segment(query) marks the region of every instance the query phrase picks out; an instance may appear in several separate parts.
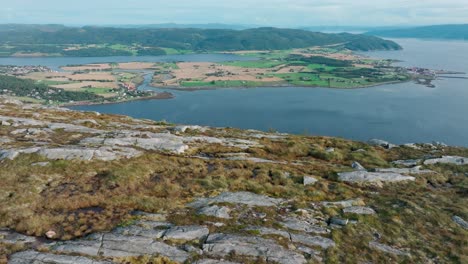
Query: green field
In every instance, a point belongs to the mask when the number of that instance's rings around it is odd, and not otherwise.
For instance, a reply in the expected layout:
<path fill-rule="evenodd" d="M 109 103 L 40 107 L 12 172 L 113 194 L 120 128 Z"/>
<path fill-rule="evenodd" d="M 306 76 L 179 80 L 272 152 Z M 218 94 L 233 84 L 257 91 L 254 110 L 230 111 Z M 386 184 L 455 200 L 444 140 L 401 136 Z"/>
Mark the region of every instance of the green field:
<path fill-rule="evenodd" d="M 213 88 L 220 87 L 251 87 L 264 86 L 265 84 L 264 82 L 246 81 L 215 81 L 211 82 L 197 81 L 184 81 L 186 82 L 181 82 L 181 86 L 190 88 L 191 87 L 209 87 Z"/>
<path fill-rule="evenodd" d="M 283 61 L 275 60 L 259 60 L 257 61 L 239 61 L 225 62 L 221 64 L 228 66 L 233 66 L 247 68 L 271 68 L 285 63 Z"/>

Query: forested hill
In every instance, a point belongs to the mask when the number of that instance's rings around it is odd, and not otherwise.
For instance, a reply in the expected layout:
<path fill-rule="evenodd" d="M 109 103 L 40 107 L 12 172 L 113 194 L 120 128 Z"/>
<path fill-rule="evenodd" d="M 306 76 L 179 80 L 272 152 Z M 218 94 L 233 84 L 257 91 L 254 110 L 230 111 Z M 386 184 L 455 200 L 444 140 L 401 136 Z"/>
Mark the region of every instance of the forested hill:
<path fill-rule="evenodd" d="M 441 25 L 418 27 L 401 29 L 383 30 L 371 31 L 365 34 L 370 35 L 388 37 L 403 38 L 414 38 L 437 39 L 449 39 L 464 40 L 468 40 L 468 24 L 461 24 L 457 25 Z"/>
<path fill-rule="evenodd" d="M 137 44 L 149 47 L 158 47 L 191 50 L 196 51 L 224 51 L 247 50 L 279 50 L 295 48 L 301 48 L 319 45 L 328 45 L 339 44 L 351 50 L 386 50 L 401 49 L 399 45 L 394 42 L 371 36 L 347 34 L 348 33 L 333 34 L 320 33 L 294 29 L 262 28 L 240 30 L 218 29 L 186 29 L 176 28 L 168 29 L 152 28 L 148 29 L 97 27 L 84 27 L 80 28 L 49 26 L 44 29 L 40 27 L 26 27 L 22 26 L 20 31 L 9 25 L 8 30 L 2 29 L 5 25 L 0 27 L 0 44 L 19 45 L 35 44 L 33 45 L 48 44 L 64 45 L 69 44 Z"/>

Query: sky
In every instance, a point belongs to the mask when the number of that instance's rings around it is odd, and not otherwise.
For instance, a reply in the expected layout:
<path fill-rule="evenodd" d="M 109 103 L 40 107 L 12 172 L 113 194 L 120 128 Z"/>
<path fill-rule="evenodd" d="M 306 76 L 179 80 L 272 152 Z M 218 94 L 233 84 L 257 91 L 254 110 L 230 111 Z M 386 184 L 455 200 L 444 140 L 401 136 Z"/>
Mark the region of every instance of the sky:
<path fill-rule="evenodd" d="M 250 25 L 294 27 L 303 26 L 377 26 L 416 25 L 468 23 L 468 0 L 317 0 L 169 0 L 78 0 L 0 0 L 0 23 L 36 23 L 40 24 L 51 23 L 71 25 L 106 25 L 171 23 L 190 24 L 216 23 Z"/>

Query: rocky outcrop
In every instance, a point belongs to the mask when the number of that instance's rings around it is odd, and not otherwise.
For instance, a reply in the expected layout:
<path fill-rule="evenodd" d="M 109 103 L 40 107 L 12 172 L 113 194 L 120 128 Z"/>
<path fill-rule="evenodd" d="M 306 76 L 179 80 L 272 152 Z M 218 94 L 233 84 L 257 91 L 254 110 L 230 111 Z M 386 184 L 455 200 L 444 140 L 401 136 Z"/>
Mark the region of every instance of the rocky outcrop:
<path fill-rule="evenodd" d="M 375 169 L 376 172 L 387 173 L 407 174 L 424 174 L 435 173 L 434 171 L 428 170 L 423 170 L 422 171 L 421 166 L 414 166 L 416 167 L 408 168 L 379 168 Z"/>
<path fill-rule="evenodd" d="M 344 172 L 338 174 L 340 181 L 356 183 L 381 183 L 390 182 L 390 183 L 406 181 L 414 181 L 416 178 L 409 176 L 405 176 L 398 173 L 386 173 L 376 172 L 356 171 L 351 172 Z"/>
<path fill-rule="evenodd" d="M 304 176 L 303 178 L 303 182 L 304 186 L 314 185 L 314 184 L 319 181 L 315 178 L 311 176 Z"/>
<path fill-rule="evenodd" d="M 279 204 L 284 201 L 282 199 L 274 198 L 269 197 L 248 192 L 226 192 L 217 196 L 209 198 L 200 198 L 193 202 L 188 205 L 189 207 L 196 208 L 200 208 L 208 206 L 214 204 L 220 203 L 241 204 L 249 206 L 263 206 L 267 207 L 280 205 Z"/>
<path fill-rule="evenodd" d="M 372 139 L 367 142 L 370 145 L 374 146 L 378 146 L 382 147 L 386 149 L 391 149 L 397 146 L 386 141 L 378 139 Z"/>
<path fill-rule="evenodd" d="M 227 207 L 226 206 L 222 206 L 212 205 L 214 206 L 210 206 L 202 208 L 198 211 L 198 215 L 199 214 L 216 217 L 219 218 L 227 219 L 231 218 L 229 214 L 231 210 Z"/>
<path fill-rule="evenodd" d="M 29 263 L 38 264 L 111 264 L 114 262 L 106 261 L 99 261 L 88 258 L 87 257 L 77 256 L 62 255 L 46 253 L 29 250 L 27 251 L 16 253 L 12 255 L 8 263 L 11 264 L 25 264 Z"/>
<path fill-rule="evenodd" d="M 297 219 L 292 217 L 287 217 L 281 224 L 286 228 L 297 231 L 300 231 L 308 233 L 325 234 L 331 232 L 327 229 L 321 226 L 314 225 L 306 221 Z"/>
<path fill-rule="evenodd" d="M 467 165 L 468 163 L 468 158 L 464 157 L 456 156 L 444 156 L 440 158 L 429 159 L 425 160 L 424 163 L 426 165 L 431 165 L 440 163 L 441 164 L 446 164 L 463 165 Z"/>
<path fill-rule="evenodd" d="M 357 206 L 350 206 L 352 207 L 347 207 L 343 209 L 343 213 L 350 213 L 362 215 L 372 215 L 377 213 L 373 210 L 373 209 L 369 207 Z"/>
<path fill-rule="evenodd" d="M 402 256 L 407 256 L 411 255 L 409 253 L 393 247 L 383 244 L 379 243 L 375 241 L 373 241 L 369 243 L 369 246 L 374 249 L 387 253 Z"/>
<path fill-rule="evenodd" d="M 163 239 L 168 240 L 175 240 L 188 241 L 199 240 L 206 237 L 209 233 L 209 229 L 205 226 L 179 226 L 171 228 L 164 233 Z"/>
<path fill-rule="evenodd" d="M 247 256 L 256 259 L 260 257 L 265 259 L 267 261 L 275 262 L 283 264 L 295 264 L 306 263 L 306 259 L 303 255 L 291 250 L 288 250 L 279 245 L 274 240 L 250 236 L 243 236 L 223 234 L 218 233 L 209 235 L 203 247 L 204 252 L 208 255 L 216 257 L 225 257 L 233 253 L 243 256 Z"/>
<path fill-rule="evenodd" d="M 416 159 L 412 160 L 401 160 L 393 161 L 392 163 L 396 165 L 399 165 L 408 167 L 412 167 L 416 166 L 422 162 L 422 160 L 420 159 Z"/>
<path fill-rule="evenodd" d="M 331 202 L 327 201 L 320 203 L 324 206 L 329 207 L 341 207 L 345 208 L 347 207 L 363 205 L 365 203 L 360 199 L 350 199 L 352 200 L 347 200 Z"/>
<path fill-rule="evenodd" d="M 367 169 L 358 162 L 354 161 L 356 162 L 353 162 L 351 166 L 352 166 L 352 168 L 358 171 L 367 171 Z"/>
<path fill-rule="evenodd" d="M 468 222 L 464 220 L 464 219 L 459 216 L 454 216 L 453 215 L 452 220 L 460 226 L 464 228 L 464 229 L 468 229 Z"/>

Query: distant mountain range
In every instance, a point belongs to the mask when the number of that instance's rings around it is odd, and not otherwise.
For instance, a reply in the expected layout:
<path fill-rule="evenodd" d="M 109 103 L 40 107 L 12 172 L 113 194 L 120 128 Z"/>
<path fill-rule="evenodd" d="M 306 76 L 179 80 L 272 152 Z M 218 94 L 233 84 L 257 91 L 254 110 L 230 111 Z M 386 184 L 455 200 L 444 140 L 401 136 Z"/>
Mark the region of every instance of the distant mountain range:
<path fill-rule="evenodd" d="M 468 24 L 456 24 L 452 25 L 443 25 L 425 26 L 409 28 L 375 30 L 367 32 L 366 34 L 371 35 L 384 37 L 401 38 L 412 38 L 435 39 L 443 39 L 464 40 L 468 40 Z"/>

